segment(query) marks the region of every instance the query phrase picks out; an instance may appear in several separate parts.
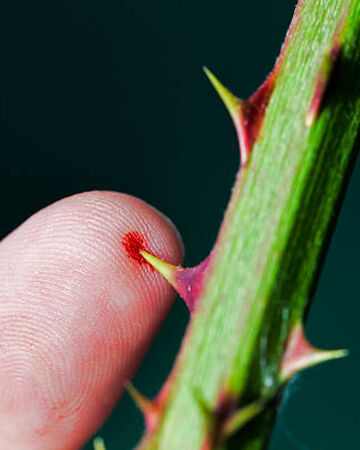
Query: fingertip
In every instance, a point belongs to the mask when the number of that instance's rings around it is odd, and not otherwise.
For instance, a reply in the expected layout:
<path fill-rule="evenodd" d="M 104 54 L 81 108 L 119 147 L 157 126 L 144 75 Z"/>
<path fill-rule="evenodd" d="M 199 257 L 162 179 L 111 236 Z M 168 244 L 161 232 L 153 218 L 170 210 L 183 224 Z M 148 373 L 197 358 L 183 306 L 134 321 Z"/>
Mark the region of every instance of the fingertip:
<path fill-rule="evenodd" d="M 139 235 L 150 251 L 173 264 L 181 264 L 183 256 L 183 246 L 177 230 L 167 218 L 145 202 L 128 195 L 111 192 L 89 192 L 62 200 L 37 213 L 4 240 L 0 246 L 0 327 L 2 331 L 2 344 L 0 348 L 0 391 L 3 395 L 0 410 L 0 444 L 13 445 L 22 449 L 19 439 L 23 439 L 24 448 L 52 449 L 79 448 L 103 421 L 122 391 L 123 382 L 131 377 L 147 347 L 170 307 L 176 293 L 160 275 L 130 255 L 123 239 L 131 233 Z M 16 430 L 20 427 L 23 431 L 21 438 Z M 20 407 L 26 400 L 26 410 Z"/>

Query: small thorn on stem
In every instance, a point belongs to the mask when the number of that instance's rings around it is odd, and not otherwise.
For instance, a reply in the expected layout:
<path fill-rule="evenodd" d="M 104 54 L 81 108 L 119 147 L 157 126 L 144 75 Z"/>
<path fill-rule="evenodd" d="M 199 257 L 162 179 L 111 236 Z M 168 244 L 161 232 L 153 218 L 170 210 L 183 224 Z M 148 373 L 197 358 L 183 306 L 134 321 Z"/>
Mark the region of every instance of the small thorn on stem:
<path fill-rule="evenodd" d="M 206 75 L 220 97 L 233 120 L 234 120 L 235 124 L 238 119 L 238 114 L 241 107 L 242 101 L 230 92 L 218 79 L 206 66 L 203 69 Z"/>
<path fill-rule="evenodd" d="M 144 250 L 140 250 L 140 253 L 145 260 L 154 268 L 162 274 L 184 300 L 191 314 L 194 312 L 197 305 L 197 301 L 201 293 L 204 275 L 210 261 L 210 256 L 197 266 L 190 268 L 184 268 L 172 265 L 163 261 Z"/>
<path fill-rule="evenodd" d="M 233 121 L 238 137 L 240 149 L 241 166 L 243 167 L 247 164 L 253 146 L 260 134 L 266 108 L 273 90 L 276 72 L 274 70 L 266 80 L 254 94 L 247 100 L 241 100 L 235 96 L 226 88 L 222 84 L 208 68 L 204 67 L 205 73 L 225 105 Z"/>
<path fill-rule="evenodd" d="M 102 438 L 100 437 L 96 437 L 93 442 L 93 446 L 94 450 L 106 450 L 105 444 Z"/>
<path fill-rule="evenodd" d="M 246 130 L 244 127 L 244 121 L 242 111 L 243 101 L 232 94 L 218 79 L 207 67 L 204 67 L 204 71 L 209 80 L 220 97 L 232 119 L 239 141 L 240 150 L 241 166 L 245 165 L 248 159 L 248 148 L 246 136 Z"/>
<path fill-rule="evenodd" d="M 126 387 L 127 390 L 130 395 L 135 403 L 141 411 L 143 413 L 146 427 L 146 429 L 150 432 L 155 428 L 159 421 L 162 412 L 162 408 L 160 404 L 155 400 L 151 400 L 142 395 L 131 383 L 128 383 Z"/>
<path fill-rule="evenodd" d="M 224 439 L 229 437 L 242 428 L 251 420 L 259 414 L 263 410 L 264 406 L 263 401 L 256 401 L 248 405 L 247 405 L 236 411 L 223 423 L 222 432 Z"/>
<path fill-rule="evenodd" d="M 254 418 L 263 410 L 265 403 L 265 399 L 261 399 L 253 402 L 245 406 L 238 408 L 237 404 L 238 402 L 236 396 L 223 391 L 220 395 L 215 409 L 211 411 L 206 411 L 208 428 L 208 432 L 203 443 L 202 450 L 209 449 L 218 448 L 218 445 L 224 442 L 232 435 L 238 431 Z"/>
<path fill-rule="evenodd" d="M 330 360 L 342 358 L 348 355 L 348 351 L 343 349 L 337 350 L 321 350 L 314 347 L 308 342 L 305 336 L 302 324 L 298 321 L 293 327 L 288 339 L 284 355 L 282 360 L 280 372 L 280 377 L 283 382 L 287 381 L 293 375 L 300 371 L 310 367 Z"/>

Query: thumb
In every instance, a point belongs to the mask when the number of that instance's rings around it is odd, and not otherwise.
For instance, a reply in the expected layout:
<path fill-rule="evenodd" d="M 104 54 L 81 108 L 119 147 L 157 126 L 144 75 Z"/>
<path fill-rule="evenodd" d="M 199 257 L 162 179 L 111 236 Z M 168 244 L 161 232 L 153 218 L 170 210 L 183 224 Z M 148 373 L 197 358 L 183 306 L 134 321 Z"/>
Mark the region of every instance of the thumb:
<path fill-rule="evenodd" d="M 135 245 L 145 246 L 153 253 L 175 265 L 181 263 L 183 251 L 180 239 L 172 224 L 162 215 L 144 202 L 130 196 L 108 192 L 91 192 L 64 199 L 37 213 L 0 243 L 0 448 L 33 449 L 77 449 L 95 432 L 108 415 L 122 391 L 124 381 L 131 377 L 168 310 L 175 296 L 171 287 L 138 256 Z"/>

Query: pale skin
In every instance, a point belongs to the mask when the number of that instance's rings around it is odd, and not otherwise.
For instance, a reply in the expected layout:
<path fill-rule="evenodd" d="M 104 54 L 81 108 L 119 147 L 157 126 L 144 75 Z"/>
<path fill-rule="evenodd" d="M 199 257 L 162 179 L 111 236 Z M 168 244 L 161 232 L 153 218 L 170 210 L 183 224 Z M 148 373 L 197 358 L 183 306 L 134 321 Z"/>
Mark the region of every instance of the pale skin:
<path fill-rule="evenodd" d="M 91 192 L 64 199 L 38 212 L 3 240 L 0 246 L 0 448 L 23 450 L 78 450 L 103 423 L 123 391 L 125 383 L 130 380 L 176 296 L 174 291 L 162 277 L 148 266 L 131 259 L 121 243 L 122 236 L 134 229 L 146 237 L 149 248 L 154 254 L 175 265 L 181 264 L 183 256 L 182 242 L 174 226 L 161 213 L 142 201 L 127 195 L 111 192 Z"/>

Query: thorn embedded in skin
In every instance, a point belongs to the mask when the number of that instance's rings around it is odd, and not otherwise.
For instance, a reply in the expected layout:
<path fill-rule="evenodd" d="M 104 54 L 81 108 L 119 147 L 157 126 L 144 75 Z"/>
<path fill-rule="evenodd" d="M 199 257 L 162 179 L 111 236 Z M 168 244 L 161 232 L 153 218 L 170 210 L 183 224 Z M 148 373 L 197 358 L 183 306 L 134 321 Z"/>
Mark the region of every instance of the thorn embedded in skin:
<path fill-rule="evenodd" d="M 260 88 L 247 100 L 243 100 L 239 99 L 235 96 L 226 88 L 222 84 L 208 68 L 204 67 L 204 71 L 215 89 L 224 103 L 233 121 L 238 137 L 240 148 L 241 166 L 246 166 L 253 146 L 260 134 L 265 111 L 274 87 L 275 71 L 272 72 Z"/>
<path fill-rule="evenodd" d="M 329 360 L 341 358 L 347 356 L 348 351 L 343 349 L 337 350 L 321 350 L 314 347 L 307 342 L 302 325 L 299 321 L 293 327 L 288 339 L 284 355 L 282 360 L 280 372 L 280 377 L 282 381 L 287 381 L 291 376 L 304 369 Z"/>
<path fill-rule="evenodd" d="M 96 437 L 93 442 L 93 446 L 94 450 L 106 450 L 105 444 L 102 438 L 98 437 Z"/>
<path fill-rule="evenodd" d="M 340 51 L 340 32 L 337 32 L 335 36 L 335 42 L 329 53 L 325 57 L 316 80 L 314 90 L 308 111 L 307 112 L 305 120 L 306 126 L 310 127 L 314 122 L 318 116 L 329 82 L 334 67 L 339 55 Z"/>
<path fill-rule="evenodd" d="M 138 251 L 142 257 L 154 268 L 163 275 L 170 284 L 176 289 L 176 273 L 184 269 L 182 267 L 173 265 L 165 262 L 146 251 L 142 249 Z"/>
<path fill-rule="evenodd" d="M 162 404 L 156 400 L 151 400 L 142 395 L 130 382 L 126 387 L 130 395 L 138 407 L 144 415 L 145 423 L 147 431 L 150 432 L 156 427 L 159 421 L 162 411 Z"/>
<path fill-rule="evenodd" d="M 202 289 L 204 275 L 210 261 L 210 256 L 197 266 L 190 268 L 184 268 L 172 265 L 163 261 L 144 250 L 140 250 L 140 253 L 148 263 L 162 274 L 184 300 L 191 314 L 195 311 L 196 305 Z"/>

